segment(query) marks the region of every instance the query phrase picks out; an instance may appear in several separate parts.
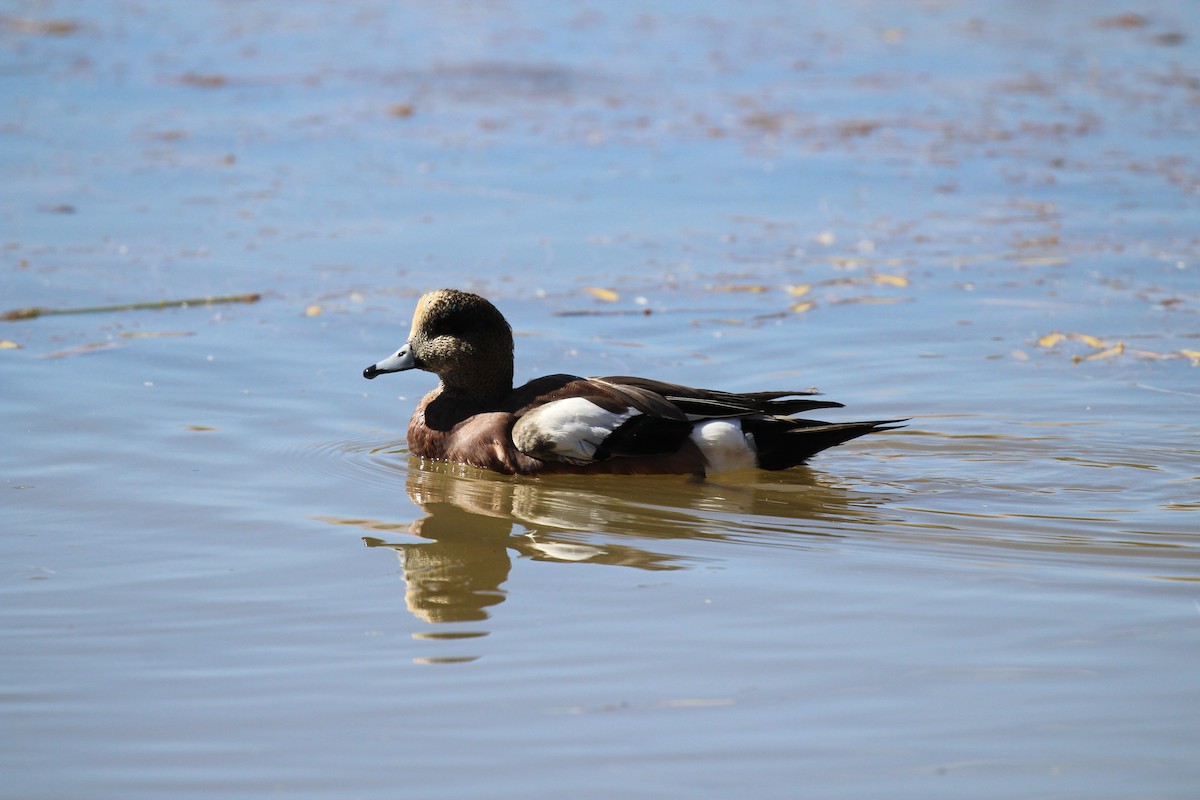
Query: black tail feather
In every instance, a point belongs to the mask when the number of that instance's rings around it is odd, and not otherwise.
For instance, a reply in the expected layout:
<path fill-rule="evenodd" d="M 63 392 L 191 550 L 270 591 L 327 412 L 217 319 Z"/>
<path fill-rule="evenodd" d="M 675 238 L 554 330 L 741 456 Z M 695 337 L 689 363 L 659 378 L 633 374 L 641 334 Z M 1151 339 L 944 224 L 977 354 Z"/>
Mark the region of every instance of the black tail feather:
<path fill-rule="evenodd" d="M 740 419 L 743 431 L 753 436 L 759 467 L 769 470 L 779 470 L 802 464 L 818 452 L 868 434 L 904 426 L 904 419 L 833 423 L 787 416 L 796 413 L 826 408 L 842 408 L 842 403 L 811 398 L 820 393 L 812 389 L 793 391 L 767 391 L 736 393 L 690 387 L 630 376 L 613 376 L 596 379 L 627 390 L 649 393 L 666 401 L 693 422 L 709 419 Z M 623 447 L 641 446 L 640 432 L 631 428 L 628 442 Z"/>
<path fill-rule="evenodd" d="M 778 418 L 751 418 L 742 420 L 743 430 L 753 435 L 758 451 L 758 462 L 760 467 L 767 470 L 786 469 L 803 463 L 821 451 L 871 433 L 903 427 L 906 419 L 836 423 Z"/>

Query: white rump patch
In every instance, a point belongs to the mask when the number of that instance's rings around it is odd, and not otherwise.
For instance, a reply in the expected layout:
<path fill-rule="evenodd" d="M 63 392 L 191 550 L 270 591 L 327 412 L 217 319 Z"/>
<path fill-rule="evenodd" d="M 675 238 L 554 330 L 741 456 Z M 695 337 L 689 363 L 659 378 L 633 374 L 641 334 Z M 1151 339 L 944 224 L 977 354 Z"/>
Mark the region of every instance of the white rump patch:
<path fill-rule="evenodd" d="M 711 420 L 696 425 L 692 430 L 691 439 L 699 448 L 705 457 L 712 472 L 723 472 L 757 467 L 757 458 L 752 435 L 745 433 L 739 420 Z"/>
<path fill-rule="evenodd" d="M 617 428 L 640 412 L 631 407 L 620 413 L 606 410 L 585 398 L 575 397 L 547 403 L 522 416 L 513 428 L 513 440 L 518 449 L 536 457 L 556 459 L 578 464 L 592 463 L 597 447 Z"/>

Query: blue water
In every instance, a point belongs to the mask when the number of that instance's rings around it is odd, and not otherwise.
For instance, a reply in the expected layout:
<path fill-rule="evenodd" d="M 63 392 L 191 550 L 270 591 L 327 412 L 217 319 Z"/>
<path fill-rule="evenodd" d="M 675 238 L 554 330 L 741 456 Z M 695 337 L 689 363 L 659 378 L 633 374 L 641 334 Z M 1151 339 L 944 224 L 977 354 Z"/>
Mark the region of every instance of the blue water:
<path fill-rule="evenodd" d="M 635 797 L 1191 798 L 1195 793 L 1200 626 L 1199 361 L 1197 27 L 1189 3 L 1071 5 L 793 4 L 338 4 L 318 2 L 143 4 L 15 3 L 0 14 L 0 307 L 56 309 L 260 292 L 258 302 L 51 316 L 0 324 L 0 475 L 0 797 Z M 518 380 L 552 372 L 642 375 L 733 390 L 818 387 L 848 407 L 833 419 L 913 417 L 907 429 L 856 441 L 785 473 L 683 478 L 517 480 L 409 458 L 402 431 L 432 376 L 409 373 L 365 383 L 360 370 L 402 344 L 416 296 L 439 285 L 475 289 L 493 298 L 517 331 Z"/>

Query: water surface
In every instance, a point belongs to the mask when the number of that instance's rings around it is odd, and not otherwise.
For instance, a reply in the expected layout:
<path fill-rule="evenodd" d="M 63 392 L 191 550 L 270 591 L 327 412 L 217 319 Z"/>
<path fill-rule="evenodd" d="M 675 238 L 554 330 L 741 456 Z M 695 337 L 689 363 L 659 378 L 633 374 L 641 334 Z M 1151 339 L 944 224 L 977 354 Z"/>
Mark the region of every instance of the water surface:
<path fill-rule="evenodd" d="M 1010 3 L 690 4 L 688 5 L 309 3 L 82 4 L 17 2 L 0 17 L 1 305 L 55 309 L 258 292 L 260 301 L 0 322 L 3 504 L 0 508 L 0 765 L 6 797 L 770 797 L 1188 798 L 1200 783 L 1195 747 L 1200 697 L 1200 388 L 1197 28 L 1189 3 L 1044 7 Z M 402 430 L 431 376 L 410 373 L 365 383 L 360 369 L 401 345 L 416 295 L 444 284 L 484 291 L 508 316 L 517 334 L 519 380 L 551 372 L 642 375 L 732 390 L 817 387 L 848 406 L 829 419 L 913 417 L 909 428 L 852 442 L 789 472 L 685 477 L 513 479 L 412 458 Z"/>

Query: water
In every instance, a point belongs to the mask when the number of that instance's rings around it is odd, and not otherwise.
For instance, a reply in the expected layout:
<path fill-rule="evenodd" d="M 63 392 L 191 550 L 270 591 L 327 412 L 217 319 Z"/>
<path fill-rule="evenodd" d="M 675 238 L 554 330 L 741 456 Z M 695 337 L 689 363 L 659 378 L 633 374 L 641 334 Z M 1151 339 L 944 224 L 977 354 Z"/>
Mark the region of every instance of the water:
<path fill-rule="evenodd" d="M 260 302 L 5 321 L 0 407 L 5 419 L 0 517 L 0 765 L 3 797 L 730 797 L 1195 797 L 1200 649 L 1197 326 L 1197 27 L 1187 3 L 1058 7 L 994 4 L 667 5 L 648 10 L 596 4 L 13 4 L 0 31 L 3 306 L 60 308 L 260 292 Z M 415 296 L 443 284 L 476 289 L 494 299 L 516 328 L 519 380 L 550 372 L 644 375 L 731 390 L 817 386 L 849 407 L 827 418 L 914 417 L 910 428 L 849 443 L 787 473 L 721 475 L 700 484 L 676 477 L 515 480 L 410 458 L 402 429 L 430 376 L 410 373 L 362 382 L 361 369 L 402 343 Z"/>

